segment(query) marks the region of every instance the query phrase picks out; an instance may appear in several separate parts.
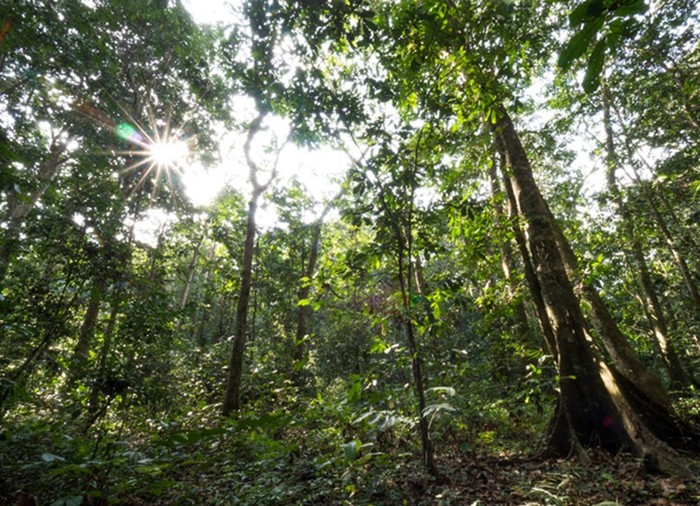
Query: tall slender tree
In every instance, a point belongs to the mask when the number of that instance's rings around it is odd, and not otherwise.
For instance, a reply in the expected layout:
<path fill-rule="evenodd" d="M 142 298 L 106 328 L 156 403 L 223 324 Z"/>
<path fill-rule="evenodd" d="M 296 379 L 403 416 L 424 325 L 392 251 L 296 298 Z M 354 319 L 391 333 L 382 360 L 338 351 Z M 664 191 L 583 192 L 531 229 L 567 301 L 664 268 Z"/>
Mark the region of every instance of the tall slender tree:
<path fill-rule="evenodd" d="M 240 410 L 241 406 L 241 386 L 244 364 L 244 354 L 249 330 L 248 325 L 248 318 L 253 271 L 253 260 L 255 251 L 256 223 L 256 215 L 260 198 L 276 177 L 278 161 L 285 143 L 278 148 L 277 155 L 269 174 L 267 180 L 261 182 L 259 178 L 261 171 L 258 164 L 251 156 L 251 145 L 256 135 L 261 129 L 265 114 L 260 112 L 250 125 L 244 148 L 245 157 L 249 170 L 249 180 L 252 187 L 251 197 L 248 203 L 248 209 L 245 238 L 243 248 L 240 289 L 236 309 L 236 327 L 229 366 L 226 388 L 222 408 L 223 415 L 227 416 L 232 412 Z"/>

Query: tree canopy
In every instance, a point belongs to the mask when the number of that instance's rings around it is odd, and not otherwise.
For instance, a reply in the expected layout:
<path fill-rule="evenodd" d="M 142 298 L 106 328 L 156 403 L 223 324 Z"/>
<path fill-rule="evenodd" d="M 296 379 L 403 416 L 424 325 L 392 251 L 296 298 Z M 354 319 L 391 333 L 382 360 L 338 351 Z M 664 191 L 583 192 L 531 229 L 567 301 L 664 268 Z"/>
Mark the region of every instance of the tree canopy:
<path fill-rule="evenodd" d="M 0 9 L 0 504 L 163 504 L 696 504 L 700 496 L 700 117 L 700 9 L 696 0 L 244 0 L 226 3 L 228 16 L 208 25 L 194 22 L 191 3 L 178 0 L 9 0 Z M 191 196 L 206 186 L 215 199 L 203 204 Z"/>

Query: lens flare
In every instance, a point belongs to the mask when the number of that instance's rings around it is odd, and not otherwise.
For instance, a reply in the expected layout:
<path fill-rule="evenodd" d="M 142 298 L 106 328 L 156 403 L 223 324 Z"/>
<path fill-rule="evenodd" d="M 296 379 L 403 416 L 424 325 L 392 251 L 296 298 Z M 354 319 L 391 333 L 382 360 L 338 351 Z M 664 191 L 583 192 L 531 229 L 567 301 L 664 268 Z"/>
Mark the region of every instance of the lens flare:
<path fill-rule="evenodd" d="M 121 139 L 130 142 L 134 143 L 138 143 L 143 141 L 143 137 L 138 131 L 135 127 L 128 123 L 122 122 L 116 126 L 115 131 L 116 135 Z"/>
<path fill-rule="evenodd" d="M 184 125 L 177 128 L 172 128 L 170 114 L 163 120 L 157 120 L 149 109 L 149 121 L 150 127 L 148 131 L 134 119 L 130 118 L 131 122 L 123 122 L 112 128 L 116 136 L 123 141 L 131 145 L 130 149 L 120 152 L 131 157 L 136 157 L 137 161 L 124 169 L 124 172 L 132 172 L 135 176 L 128 191 L 129 195 L 141 188 L 150 177 L 154 180 L 153 195 L 157 191 L 160 180 L 165 179 L 167 184 L 173 189 L 181 187 L 175 181 L 181 179 L 183 171 L 183 166 L 190 154 L 190 140 L 182 136 Z"/>
<path fill-rule="evenodd" d="M 189 151 L 187 144 L 181 140 L 167 140 L 164 142 L 154 142 L 148 146 L 149 156 L 154 162 L 162 168 L 167 168 L 168 166 L 175 165 L 183 161 L 187 158 Z"/>

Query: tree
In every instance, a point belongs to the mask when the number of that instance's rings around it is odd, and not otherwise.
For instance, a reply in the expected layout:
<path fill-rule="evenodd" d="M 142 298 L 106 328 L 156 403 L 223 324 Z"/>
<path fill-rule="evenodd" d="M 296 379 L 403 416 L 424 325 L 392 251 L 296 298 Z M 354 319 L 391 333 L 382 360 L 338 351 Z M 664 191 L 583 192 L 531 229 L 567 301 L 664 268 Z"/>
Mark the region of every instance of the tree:
<path fill-rule="evenodd" d="M 605 126 L 605 136 L 608 187 L 617 207 L 623 227 L 631 246 L 633 259 L 639 272 L 639 280 L 645 312 L 665 366 L 669 375 L 671 389 L 680 389 L 687 388 L 690 384 L 690 379 L 681 364 L 674 345 L 670 340 L 666 319 L 650 274 L 642 245 L 634 229 L 633 221 L 625 204 L 619 187 L 617 183 L 616 174 L 618 162 L 610 111 L 610 100 L 608 88 L 603 83 L 602 94 L 603 115 Z"/>
<path fill-rule="evenodd" d="M 306 258 L 306 264 L 304 265 L 297 297 L 297 309 L 295 339 L 294 366 L 299 371 L 308 361 L 308 349 L 307 342 L 310 338 L 310 320 L 312 309 L 310 298 L 313 282 L 313 278 L 316 272 L 321 241 L 321 235 L 325 219 L 343 193 L 342 190 L 328 201 L 319 215 L 311 226 L 311 235 L 309 241 L 308 258 L 302 257 L 302 261 Z M 301 375 L 297 374 L 296 379 L 297 383 L 304 384 Z"/>
<path fill-rule="evenodd" d="M 422 252 L 416 250 L 414 246 L 416 233 L 415 227 L 417 219 L 416 194 L 421 176 L 421 155 L 423 131 L 419 131 L 415 138 L 408 137 L 410 130 L 396 131 L 394 135 L 407 137 L 395 152 L 390 147 L 391 134 L 386 131 L 373 133 L 382 141 L 378 146 L 377 153 L 366 162 L 356 161 L 358 170 L 355 176 L 357 180 L 353 192 L 359 197 L 369 190 L 376 202 L 368 205 L 365 211 L 377 216 L 373 225 L 380 247 L 387 249 L 396 270 L 393 275 L 398 283 L 398 293 L 400 304 L 396 317 L 398 325 L 403 328 L 411 363 L 412 381 L 417 403 L 417 410 L 423 463 L 431 474 L 438 474 L 429 426 L 426 397 L 427 379 L 425 374 L 424 357 L 419 340 L 430 332 L 426 329 L 418 330 L 421 306 L 418 302 L 426 298 L 418 282 L 420 275 L 416 268 L 416 260 Z"/>
<path fill-rule="evenodd" d="M 241 410 L 241 385 L 244 363 L 243 361 L 248 330 L 248 316 L 253 270 L 253 259 L 255 251 L 256 221 L 256 213 L 260 196 L 265 192 L 276 176 L 277 166 L 284 145 L 278 147 L 277 156 L 274 162 L 267 180 L 261 183 L 258 178 L 260 171 L 258 165 L 251 157 L 251 144 L 256 134 L 260 131 L 265 114 L 260 112 L 250 125 L 244 148 L 245 155 L 249 170 L 249 179 L 252 187 L 252 191 L 248 206 L 246 230 L 241 268 L 241 281 L 239 295 L 236 308 L 236 330 L 235 334 L 222 410 L 224 416 L 228 416 L 231 412 Z"/>
<path fill-rule="evenodd" d="M 135 8 L 127 3 L 98 2 L 91 6 L 69 0 L 56 3 L 14 3 L 9 12 L 12 21 L 3 36 L 2 74 L 8 122 L 1 133 L 9 142 L 3 146 L 2 181 L 8 204 L 2 210 L 5 219 L 0 268 L 3 287 L 17 309 L 27 303 L 18 287 L 30 279 L 36 252 L 54 259 L 55 267 L 46 281 L 76 295 L 75 301 L 61 310 L 66 326 L 62 332 L 52 331 L 36 341 L 25 340 L 25 359 L 9 368 L 10 390 L 20 385 L 18 374 L 29 376 L 41 355 L 64 338 L 76 338 L 72 378 L 81 377 L 87 372 L 87 357 L 95 345 L 106 298 L 117 289 L 129 264 L 132 233 L 126 219 L 140 220 L 146 208 L 158 197 L 163 205 L 177 205 L 179 197 L 177 189 L 152 176 L 154 165 L 147 150 L 155 138 L 172 137 L 185 120 L 184 111 L 191 109 L 188 128 L 206 146 L 209 139 L 206 130 L 209 121 L 204 108 L 193 108 L 196 101 L 207 107 L 221 98 L 214 93 L 220 81 L 212 77 L 203 57 L 211 48 L 212 37 L 194 26 L 181 4 L 170 8 Z M 77 231 L 82 237 L 75 243 L 58 244 L 61 236 L 72 237 Z M 63 266 L 80 265 L 78 270 L 66 271 Z M 109 323 L 119 315 L 110 311 Z M 89 295 L 82 300 L 87 282 Z M 177 53 L 183 58 L 172 64 Z M 145 202 L 151 190 L 151 202 Z"/>
<path fill-rule="evenodd" d="M 639 455 L 647 455 L 664 470 L 684 474 L 690 473 L 671 446 L 684 449 L 689 442 L 686 438 L 694 431 L 677 420 L 666 406 L 656 404 L 635 385 L 627 380 L 603 360 L 587 327 L 558 249 L 556 234 L 552 225 L 551 215 L 535 184 L 527 158 L 510 119 L 502 110 L 494 127 L 496 138 L 506 153 L 519 208 L 527 224 L 529 248 L 533 258 L 557 344 L 560 397 L 549 440 L 549 448 L 561 455 L 569 454 L 572 449 L 590 445 L 592 441 L 598 441 L 603 448 L 614 451 L 629 446 Z M 648 412 L 654 412 L 653 419 L 642 415 Z"/>
<path fill-rule="evenodd" d="M 337 136 L 336 118 L 348 123 L 359 120 L 354 93 L 327 85 L 316 70 L 306 72 L 305 68 L 315 64 L 319 49 L 317 41 L 302 36 L 307 28 L 308 5 L 298 10 L 295 3 L 271 4 L 263 0 L 250 0 L 242 6 L 243 21 L 249 34 L 245 37 L 243 27 L 235 26 L 231 31 L 227 45 L 223 49 L 229 76 L 236 84 L 238 90 L 254 101 L 258 114 L 251 124 L 244 149 L 252 186 L 252 195 L 249 205 L 248 220 L 244 250 L 240 295 L 237 304 L 236 336 L 232 353 L 223 408 L 224 416 L 240 408 L 240 393 L 251 278 L 255 230 L 255 211 L 260 197 L 274 179 L 277 161 L 274 162 L 270 177 L 266 183 L 259 183 L 257 177 L 258 169 L 249 152 L 251 140 L 261 127 L 263 118 L 269 113 L 278 113 L 288 118 L 291 126 L 289 139 L 310 145 Z M 285 36 L 291 33 L 300 34 L 299 43 L 294 48 L 294 53 L 302 62 L 298 66 L 284 58 L 281 49 Z M 250 50 L 249 59 L 242 59 L 237 51 L 243 47 Z M 285 73 L 291 70 L 293 74 L 291 80 Z M 277 159 L 281 153 L 282 145 L 279 149 Z"/>
<path fill-rule="evenodd" d="M 510 44 L 528 37 L 533 41 L 529 51 L 536 55 L 542 41 L 536 29 L 518 39 L 510 38 L 523 26 L 531 26 L 536 7 L 514 11 L 503 5 L 494 6 L 495 14 L 509 22 L 498 26 L 500 39 L 492 44 L 474 37 L 480 30 L 474 24 L 477 20 L 488 23 L 479 9 L 456 11 L 434 4 L 423 4 L 419 7 L 402 4 L 384 14 L 393 21 L 385 21 L 394 42 L 389 63 L 394 78 L 408 98 L 418 90 L 418 104 L 426 108 L 434 107 L 446 114 L 457 113 L 459 118 L 485 117 L 492 126 L 493 134 L 505 155 L 519 215 L 523 221 L 528 242 L 529 258 L 532 262 L 554 337 L 560 388 L 560 397 L 549 440 L 549 447 L 559 454 L 568 455 L 571 449 L 598 443 L 614 451 L 630 446 L 640 455 L 653 454 L 662 467 L 679 472 L 688 472 L 674 451 L 666 443 L 681 449 L 685 446 L 690 428 L 675 420 L 667 405 L 649 401 L 655 397 L 641 391 L 604 361 L 588 328 L 566 268 L 567 245 L 554 222 L 552 215 L 534 180 L 531 166 L 518 135 L 503 103 L 515 95 L 522 78 L 526 77 L 527 59 L 520 57 L 513 66 L 508 59 Z M 642 414 L 651 411 L 657 414 L 652 419 L 645 419 Z M 432 88 L 421 87 L 421 80 L 432 83 Z M 455 75 L 460 76 L 461 86 L 454 86 Z M 477 106 L 468 107 L 464 100 L 473 100 Z M 441 100 L 436 97 L 435 89 L 446 98 Z M 415 111 L 417 99 L 408 104 Z"/>

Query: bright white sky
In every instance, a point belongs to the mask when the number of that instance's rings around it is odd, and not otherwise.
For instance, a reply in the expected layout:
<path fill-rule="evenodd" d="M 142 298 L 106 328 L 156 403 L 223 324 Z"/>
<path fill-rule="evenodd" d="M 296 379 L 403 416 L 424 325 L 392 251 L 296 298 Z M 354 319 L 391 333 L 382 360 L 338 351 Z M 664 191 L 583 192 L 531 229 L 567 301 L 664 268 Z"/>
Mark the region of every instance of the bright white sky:
<path fill-rule="evenodd" d="M 282 153 L 278 167 L 278 176 L 275 185 L 284 186 L 291 178 L 296 177 L 307 189 L 310 195 L 318 202 L 321 209 L 324 200 L 336 194 L 339 188 L 339 180 L 351 164 L 346 154 L 328 147 L 314 151 L 310 151 L 288 144 Z M 245 161 L 243 150 L 246 132 L 222 134 L 220 150 L 222 165 L 207 170 L 197 165 L 185 167 L 184 182 L 191 200 L 195 205 L 206 205 L 211 203 L 226 183 L 245 194 L 249 194 L 248 168 Z M 233 17 L 232 6 L 239 0 L 183 0 L 183 4 L 190 12 L 195 22 L 203 24 L 231 21 Z M 266 136 L 269 142 L 270 135 L 261 133 L 254 143 L 253 156 L 256 162 L 262 167 L 270 167 L 272 156 L 263 154 L 261 143 Z M 276 220 L 274 209 L 263 204 L 259 212 L 258 219 L 260 226 L 264 228 L 273 225 Z M 282 141 L 288 128 L 283 122 L 273 120 L 267 123 L 276 138 Z M 251 120 L 255 113 L 248 104 L 242 104 L 244 108 L 250 110 Z M 267 179 L 263 173 L 259 178 L 262 182 Z M 316 217 L 310 216 L 310 221 Z"/>
<path fill-rule="evenodd" d="M 238 0 L 232 0 L 229 2 L 222 0 L 183 0 L 183 4 L 191 14 L 195 22 L 199 24 L 212 24 L 221 21 L 231 20 L 231 9 L 230 5 L 235 5 Z"/>

